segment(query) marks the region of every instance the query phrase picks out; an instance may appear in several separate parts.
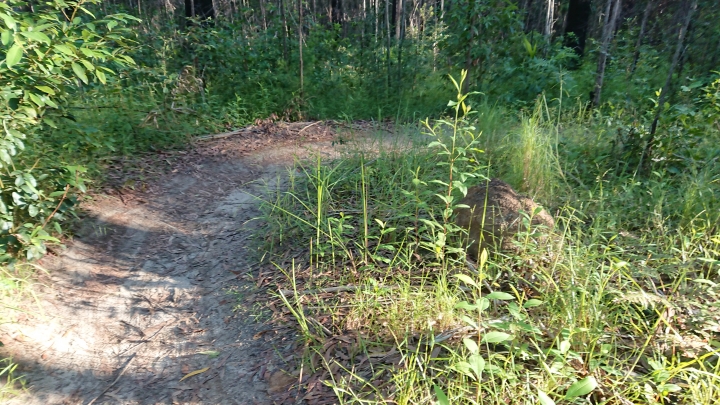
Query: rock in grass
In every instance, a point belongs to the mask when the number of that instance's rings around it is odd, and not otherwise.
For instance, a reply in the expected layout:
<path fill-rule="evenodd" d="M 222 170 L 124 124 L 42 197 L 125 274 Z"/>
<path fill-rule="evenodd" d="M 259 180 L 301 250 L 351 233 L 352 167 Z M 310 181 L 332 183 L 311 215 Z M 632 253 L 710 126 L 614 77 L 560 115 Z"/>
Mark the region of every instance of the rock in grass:
<path fill-rule="evenodd" d="M 554 219 L 545 209 L 539 210 L 537 204 L 530 198 L 516 193 L 510 185 L 498 179 L 493 179 L 489 182 L 469 188 L 466 197 L 459 202 L 470 207 L 457 209 L 456 224 L 469 231 L 469 238 L 471 242 L 467 248 L 468 257 L 476 261 L 482 248 L 486 249 L 490 252 L 502 251 L 507 252 L 517 252 L 518 248 L 513 240 L 518 233 L 536 230 L 536 226 L 544 226 L 546 232 L 554 227 Z M 530 225 L 531 229 L 527 229 L 527 221 L 523 221 L 524 214 L 531 218 Z M 546 236 L 541 236 L 539 240 L 547 240 Z"/>

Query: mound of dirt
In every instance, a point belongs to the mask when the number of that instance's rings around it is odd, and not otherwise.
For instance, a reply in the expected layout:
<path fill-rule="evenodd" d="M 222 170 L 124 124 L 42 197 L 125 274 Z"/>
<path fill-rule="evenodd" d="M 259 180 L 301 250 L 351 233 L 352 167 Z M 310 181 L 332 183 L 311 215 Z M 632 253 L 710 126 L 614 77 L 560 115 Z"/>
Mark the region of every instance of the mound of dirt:
<path fill-rule="evenodd" d="M 554 226 L 554 218 L 544 209 L 533 215 L 538 206 L 531 198 L 519 194 L 508 184 L 498 179 L 492 179 L 489 183 L 471 187 L 466 196 L 460 203 L 471 207 L 458 209 L 456 224 L 469 231 L 469 239 L 472 243 L 467 248 L 468 258 L 478 259 L 480 250 L 513 252 L 518 251 L 512 239 L 520 232 L 530 231 L 523 220 L 523 213 L 531 217 L 530 227 L 544 226 L 551 230 Z"/>

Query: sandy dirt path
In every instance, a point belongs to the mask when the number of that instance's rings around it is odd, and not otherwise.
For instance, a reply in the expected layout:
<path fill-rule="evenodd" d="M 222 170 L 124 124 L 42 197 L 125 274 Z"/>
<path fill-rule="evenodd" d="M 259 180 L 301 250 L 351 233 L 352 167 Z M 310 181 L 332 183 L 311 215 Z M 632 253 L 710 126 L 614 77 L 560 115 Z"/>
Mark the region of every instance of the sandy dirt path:
<path fill-rule="evenodd" d="M 255 279 L 257 255 L 250 247 L 259 212 L 256 196 L 264 194 L 269 184 L 278 183 L 295 155 L 318 153 L 327 157 L 338 153 L 337 142 L 326 136 L 323 140 L 301 145 L 295 142 L 265 146 L 249 155 L 225 153 L 246 140 L 224 139 L 203 149 L 215 152 L 194 159 L 148 183 L 143 192 L 130 196 L 98 194 L 81 208 L 84 214 L 81 228 L 62 253 L 44 258 L 40 264 L 50 272 L 40 280 L 44 286 L 38 289 L 39 305 L 18 317 L 17 322 L 0 326 L 4 352 L 13 356 L 27 380 L 28 392 L 9 403 L 28 405 L 71 404 L 245 404 L 301 403 L 288 387 L 298 379 L 285 372 L 296 368 L 296 336 L 280 336 L 269 327 Z"/>

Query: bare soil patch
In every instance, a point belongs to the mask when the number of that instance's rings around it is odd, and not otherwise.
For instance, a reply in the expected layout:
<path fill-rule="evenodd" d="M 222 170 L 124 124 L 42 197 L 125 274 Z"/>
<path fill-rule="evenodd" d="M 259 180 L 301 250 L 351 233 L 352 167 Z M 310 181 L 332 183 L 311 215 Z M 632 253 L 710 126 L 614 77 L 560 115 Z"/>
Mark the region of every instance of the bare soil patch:
<path fill-rule="evenodd" d="M 277 329 L 271 321 L 273 308 L 267 292 L 273 289 L 271 267 L 259 264 L 254 230 L 257 223 L 258 199 L 270 187 L 282 187 L 284 174 L 294 158 L 319 153 L 328 157 L 339 156 L 345 144 L 368 138 L 362 127 L 346 128 L 339 137 L 336 128 L 319 122 L 308 127 L 274 123 L 268 128 L 200 141 L 186 151 L 160 152 L 131 161 L 116 161 L 106 186 L 82 205 L 83 219 L 75 237 L 62 252 L 44 258 L 39 264 L 48 270 L 36 292 L 40 301 L 27 303 L 28 312 L 19 313 L 14 322 L 0 326 L 0 340 L 4 343 L 3 354 L 12 356 L 27 381 L 28 391 L 10 404 L 247 404 L 302 403 L 302 397 L 293 387 L 299 378 L 297 368 L 298 342 L 291 328 Z"/>

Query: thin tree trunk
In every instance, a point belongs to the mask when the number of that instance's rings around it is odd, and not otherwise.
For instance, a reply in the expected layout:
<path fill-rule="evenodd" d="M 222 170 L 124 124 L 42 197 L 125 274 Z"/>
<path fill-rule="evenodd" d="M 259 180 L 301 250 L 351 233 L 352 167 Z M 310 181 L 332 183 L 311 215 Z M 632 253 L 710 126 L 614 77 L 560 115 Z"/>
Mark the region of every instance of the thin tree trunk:
<path fill-rule="evenodd" d="M 267 31 L 267 26 L 266 11 L 264 3 L 264 0 L 259 0 L 259 4 L 261 12 L 262 22 L 263 30 L 266 31 Z"/>
<path fill-rule="evenodd" d="M 636 43 L 635 48 L 630 74 L 630 78 L 634 73 L 636 68 L 640 53 L 640 48 L 646 32 L 646 28 L 648 19 L 651 14 L 654 7 L 654 0 L 647 0 L 647 4 L 642 17 L 640 29 Z"/>
<path fill-rule="evenodd" d="M 299 67 L 300 89 L 300 99 L 302 103 L 304 96 L 304 76 L 303 45 L 303 13 L 302 0 L 298 0 L 298 10 L 299 14 L 298 25 L 299 47 Z"/>
<path fill-rule="evenodd" d="M 405 0 L 397 0 L 400 2 L 401 14 L 400 12 L 399 23 L 400 29 L 398 39 L 398 82 L 401 86 L 402 82 L 402 72 L 403 68 L 402 63 L 402 55 L 403 45 L 405 33 Z"/>
<path fill-rule="evenodd" d="M 601 95 L 610 43 L 611 43 L 615 30 L 615 25 L 618 18 L 621 5 L 621 0 L 607 0 L 605 20 L 604 18 L 603 40 L 601 47 L 599 58 L 593 97 L 593 105 L 596 107 L 600 105 Z"/>
<path fill-rule="evenodd" d="M 668 95 L 672 80 L 672 77 L 681 55 L 686 34 L 691 21 L 692 16 L 698 5 L 698 0 L 688 0 L 689 2 L 684 19 L 683 24 L 680 28 L 678 35 L 677 44 L 666 79 L 666 81 L 659 95 L 657 109 L 651 127 L 650 133 L 641 159 L 640 166 L 642 167 L 644 162 L 646 168 L 649 168 L 649 163 L 650 157 L 654 143 L 658 122 L 662 112 L 665 99 Z"/>
<path fill-rule="evenodd" d="M 404 0 L 394 0 L 395 2 L 394 16 L 395 32 L 395 37 L 399 44 L 399 42 L 401 27 L 402 11 Z"/>
<path fill-rule="evenodd" d="M 387 34 L 386 41 L 386 52 L 387 74 L 387 84 L 386 88 L 389 96 L 389 92 L 391 81 L 391 67 L 390 52 L 391 44 L 390 11 L 390 6 L 389 4 L 390 0 L 385 0 L 385 21 Z"/>
<path fill-rule="evenodd" d="M 279 0 L 280 4 L 279 5 L 281 17 L 283 24 L 283 39 L 282 43 L 283 47 L 283 57 L 287 64 L 289 58 L 287 41 L 288 39 L 288 28 L 286 15 L 284 5 L 285 0 Z"/>
<path fill-rule="evenodd" d="M 366 1 L 368 0 L 363 0 L 362 3 L 362 11 L 361 15 L 362 19 L 360 44 L 361 48 L 361 55 L 364 48 L 365 40 L 365 34 L 367 22 L 367 15 L 366 6 L 367 8 Z"/>
<path fill-rule="evenodd" d="M 374 2 L 374 13 L 375 21 L 374 25 L 375 31 L 375 43 L 377 44 L 378 40 L 379 30 L 379 4 L 378 0 L 373 0 Z"/>
<path fill-rule="evenodd" d="M 555 0 L 547 0 L 546 21 L 545 19 L 544 33 L 546 41 L 549 45 L 551 39 L 553 24 L 554 16 Z"/>

